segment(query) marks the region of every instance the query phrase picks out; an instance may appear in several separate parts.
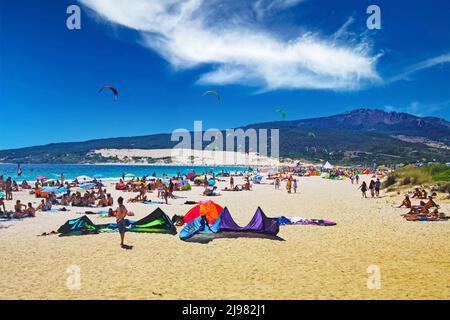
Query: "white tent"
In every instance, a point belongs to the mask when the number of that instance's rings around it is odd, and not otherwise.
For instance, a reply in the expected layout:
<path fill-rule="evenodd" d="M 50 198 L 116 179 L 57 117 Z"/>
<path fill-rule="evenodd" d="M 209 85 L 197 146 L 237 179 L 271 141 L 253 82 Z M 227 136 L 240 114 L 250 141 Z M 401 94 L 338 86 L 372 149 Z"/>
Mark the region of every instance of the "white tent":
<path fill-rule="evenodd" d="M 335 166 L 332 165 L 327 161 L 324 166 L 323 168 L 326 169 L 331 169 Z"/>

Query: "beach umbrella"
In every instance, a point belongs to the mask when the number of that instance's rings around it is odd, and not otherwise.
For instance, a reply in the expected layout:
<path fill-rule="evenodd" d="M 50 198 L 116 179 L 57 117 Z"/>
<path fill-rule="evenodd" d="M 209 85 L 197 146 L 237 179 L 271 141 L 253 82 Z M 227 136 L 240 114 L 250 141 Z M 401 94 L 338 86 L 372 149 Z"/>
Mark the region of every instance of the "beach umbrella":
<path fill-rule="evenodd" d="M 40 176 L 35 179 L 38 181 L 45 180 L 49 179 L 48 178 L 44 176 Z"/>
<path fill-rule="evenodd" d="M 128 173 L 124 175 L 126 176 L 124 177 L 137 177 L 132 173 Z"/>
<path fill-rule="evenodd" d="M 83 193 L 87 191 L 88 190 L 86 190 L 82 188 L 78 187 L 76 188 L 72 188 L 71 191 L 74 192 L 78 192 Z"/>
<path fill-rule="evenodd" d="M 48 179 L 43 182 L 48 183 L 56 182 L 56 180 L 54 179 Z"/>
<path fill-rule="evenodd" d="M 6 195 L 4 192 L 0 192 L 0 197 L 5 197 Z"/>
<path fill-rule="evenodd" d="M 80 182 L 85 182 L 94 180 L 91 177 L 84 175 L 80 176 L 79 175 L 76 179 Z"/>

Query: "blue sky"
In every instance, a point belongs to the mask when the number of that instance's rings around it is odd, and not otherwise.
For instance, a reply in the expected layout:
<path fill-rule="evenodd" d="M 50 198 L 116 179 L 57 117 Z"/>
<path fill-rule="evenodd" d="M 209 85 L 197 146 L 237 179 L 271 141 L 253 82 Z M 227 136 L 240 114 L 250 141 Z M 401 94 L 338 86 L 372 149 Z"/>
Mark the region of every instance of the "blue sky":
<path fill-rule="evenodd" d="M 274 110 L 281 108 L 286 111 L 288 120 L 329 115 L 363 107 L 450 118 L 450 1 L 431 0 L 423 4 L 411 1 L 360 1 L 287 0 L 224 1 L 212 0 L 135 0 L 132 7 L 125 1 L 114 0 L 46 1 L 18 0 L 0 2 L 0 118 L 3 134 L 0 149 L 12 148 L 58 142 L 169 132 L 177 128 L 193 129 L 193 120 L 202 120 L 205 128 L 228 128 L 251 123 L 280 120 Z M 81 6 L 81 30 L 71 31 L 66 28 L 66 8 L 73 3 Z M 368 30 L 366 8 L 375 3 L 381 8 L 382 30 Z M 97 93 L 100 86 L 115 85 L 120 91 L 120 99 L 114 102 L 109 92 Z M 217 90 L 221 96 L 220 104 L 211 96 L 202 96 L 207 89 Z"/>

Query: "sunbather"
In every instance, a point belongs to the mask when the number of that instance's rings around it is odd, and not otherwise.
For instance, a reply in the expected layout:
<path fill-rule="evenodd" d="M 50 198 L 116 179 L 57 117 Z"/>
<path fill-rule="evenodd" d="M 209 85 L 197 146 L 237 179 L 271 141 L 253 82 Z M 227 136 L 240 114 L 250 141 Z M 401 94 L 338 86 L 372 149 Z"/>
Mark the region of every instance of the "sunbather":
<path fill-rule="evenodd" d="M 406 195 L 404 200 L 403 200 L 401 205 L 397 208 L 400 208 L 404 206 L 407 208 L 411 208 L 411 202 L 408 195 Z"/>
<path fill-rule="evenodd" d="M 433 201 L 432 196 L 429 196 L 428 199 L 428 201 L 425 205 L 426 208 L 429 209 L 433 207 L 434 207 L 438 208 L 439 206 Z"/>

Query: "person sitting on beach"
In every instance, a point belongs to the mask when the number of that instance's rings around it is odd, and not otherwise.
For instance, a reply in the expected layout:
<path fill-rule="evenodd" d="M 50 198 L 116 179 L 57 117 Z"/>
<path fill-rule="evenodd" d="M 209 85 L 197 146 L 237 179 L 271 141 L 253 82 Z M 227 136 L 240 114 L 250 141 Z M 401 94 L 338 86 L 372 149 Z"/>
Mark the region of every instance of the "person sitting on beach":
<path fill-rule="evenodd" d="M 31 187 L 25 179 L 22 183 L 22 189 L 27 190 L 31 189 Z"/>
<path fill-rule="evenodd" d="M 419 189 L 420 188 L 415 188 L 415 190 L 414 190 L 412 198 L 414 199 L 415 198 L 419 199 L 421 197 L 421 193 Z"/>
<path fill-rule="evenodd" d="M 106 196 L 107 201 L 108 205 L 107 203 L 108 206 L 112 206 L 114 201 L 113 200 L 112 196 L 110 195 L 112 194 L 107 194 L 107 198 Z"/>
<path fill-rule="evenodd" d="M 66 193 L 61 199 L 60 204 L 64 206 L 68 206 L 70 203 L 69 198 Z"/>
<path fill-rule="evenodd" d="M 0 213 L 2 214 L 6 213 L 6 208 L 5 204 L 4 199 L 3 197 L 0 197 Z"/>
<path fill-rule="evenodd" d="M 103 195 L 101 199 L 98 201 L 97 206 L 98 207 L 107 207 L 108 205 L 108 201 L 104 195 Z"/>
<path fill-rule="evenodd" d="M 434 201 L 432 198 L 432 196 L 430 196 L 428 197 L 428 201 L 425 205 L 426 208 L 429 209 L 433 207 L 439 208 L 439 207 Z"/>
<path fill-rule="evenodd" d="M 407 208 L 411 208 L 411 203 L 410 199 L 408 195 L 406 195 L 404 200 L 403 200 L 401 205 L 397 208 L 400 208 L 404 206 Z"/>
<path fill-rule="evenodd" d="M 42 199 L 40 204 L 39 205 L 36 209 L 36 211 L 38 211 L 40 210 L 44 212 L 51 210 L 52 206 L 52 205 L 48 198 L 45 200 Z"/>
<path fill-rule="evenodd" d="M 425 189 L 423 189 L 421 195 L 420 199 L 427 199 L 427 193 Z"/>
<path fill-rule="evenodd" d="M 25 210 L 25 213 L 28 214 L 29 217 L 35 217 L 36 210 L 33 206 L 31 202 L 30 203 L 29 201 L 28 206 Z"/>
<path fill-rule="evenodd" d="M 13 218 L 16 219 L 24 217 L 25 213 L 23 210 L 24 209 L 28 208 L 27 207 L 26 205 L 22 204 L 20 200 L 17 200 L 15 205 L 14 208 L 14 213 Z"/>

